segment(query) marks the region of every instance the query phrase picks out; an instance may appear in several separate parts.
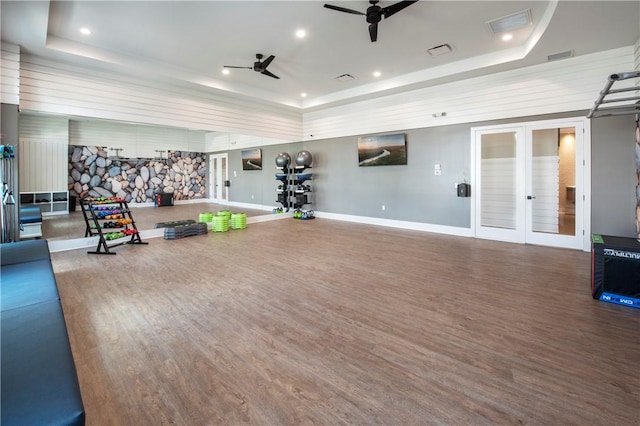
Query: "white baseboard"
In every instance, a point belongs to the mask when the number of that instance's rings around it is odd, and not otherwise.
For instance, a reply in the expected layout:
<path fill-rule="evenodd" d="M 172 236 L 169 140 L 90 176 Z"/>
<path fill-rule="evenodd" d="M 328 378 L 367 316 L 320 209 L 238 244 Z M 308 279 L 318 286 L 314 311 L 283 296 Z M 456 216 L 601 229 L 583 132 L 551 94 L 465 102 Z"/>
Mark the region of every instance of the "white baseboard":
<path fill-rule="evenodd" d="M 464 228 L 424 223 L 370 217 L 321 212 L 315 211 L 315 216 L 319 218 L 374 225 L 395 228 L 428 232 L 450 235 L 468 237 L 473 237 L 471 228 Z"/>
<path fill-rule="evenodd" d="M 324 219 L 373 225 L 402 229 L 436 233 L 457 236 L 470 237 L 474 236 L 470 228 L 464 228 L 406 221 L 350 215 L 322 212 L 315 211 L 315 216 Z M 98 237 L 90 237 L 65 240 L 48 241 L 49 247 L 51 252 L 63 251 L 87 248 L 95 248 L 98 243 Z M 247 223 L 252 224 L 290 218 L 292 217 L 293 211 L 288 212 L 247 217 Z M 258 210 L 272 211 L 273 207 L 248 203 L 228 202 L 226 205 L 243 208 Z M 142 240 L 154 238 L 164 237 L 164 228 L 142 230 L 140 233 Z M 214 202 L 211 200 L 186 200 L 185 204 L 197 202 Z"/>
<path fill-rule="evenodd" d="M 187 204 L 211 203 L 214 201 L 204 198 L 199 199 L 183 200 L 174 200 L 174 205 Z M 128 207 L 139 208 L 155 207 L 155 203 L 152 201 L 148 202 L 140 203 L 128 203 Z"/>
<path fill-rule="evenodd" d="M 271 212 L 274 208 L 274 205 L 269 205 L 255 204 L 249 203 L 233 202 L 229 201 L 224 204 L 234 207 L 235 207 L 258 210 L 262 210 Z"/>

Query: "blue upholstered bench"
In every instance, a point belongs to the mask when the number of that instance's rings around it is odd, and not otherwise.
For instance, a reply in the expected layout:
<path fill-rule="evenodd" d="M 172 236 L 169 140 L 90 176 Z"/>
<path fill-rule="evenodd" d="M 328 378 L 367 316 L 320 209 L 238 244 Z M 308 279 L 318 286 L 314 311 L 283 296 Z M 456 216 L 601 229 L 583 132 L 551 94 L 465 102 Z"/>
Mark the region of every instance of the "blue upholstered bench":
<path fill-rule="evenodd" d="M 56 425 L 85 425 L 85 415 L 65 322 L 46 240 L 32 240 L 0 245 L 1 280 L 0 285 L 0 321 L 1 381 L 0 422 L 3 426 L 47 424 Z"/>
<path fill-rule="evenodd" d="M 42 214 L 40 208 L 37 206 L 29 206 L 25 207 L 21 207 L 19 211 L 20 227 L 20 239 L 34 238 L 38 238 L 42 236 L 42 232 L 41 228 L 42 222 Z"/>

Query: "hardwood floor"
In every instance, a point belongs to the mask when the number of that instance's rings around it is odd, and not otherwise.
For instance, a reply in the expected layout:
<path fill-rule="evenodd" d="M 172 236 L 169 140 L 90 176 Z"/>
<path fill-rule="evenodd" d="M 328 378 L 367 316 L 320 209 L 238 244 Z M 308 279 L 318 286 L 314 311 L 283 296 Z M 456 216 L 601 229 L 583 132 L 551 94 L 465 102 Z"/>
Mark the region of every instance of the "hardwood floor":
<path fill-rule="evenodd" d="M 132 207 L 132 214 L 139 230 L 153 229 L 156 223 L 188 219 L 198 220 L 198 214 L 205 212 L 217 212 L 223 210 L 230 210 L 235 213 L 246 213 L 248 217 L 262 215 L 268 215 L 272 212 L 262 210 L 241 208 L 208 202 L 197 203 L 179 204 L 169 207 L 156 208 L 152 207 Z M 83 238 L 86 230 L 86 224 L 79 206 L 77 210 L 68 214 L 48 216 L 43 220 L 42 227 L 43 238 L 52 241 L 79 238 Z"/>
<path fill-rule="evenodd" d="M 175 240 L 151 239 L 149 245 L 116 247 L 117 256 L 95 256 L 79 250 L 51 254 L 76 362 L 88 425 L 323 424 L 421 425 L 425 424 L 640 425 L 640 312 L 636 309 L 595 301 L 590 297 L 590 255 L 584 252 L 495 242 L 316 219 L 312 221 L 279 220 L 250 225 L 247 229 Z"/>

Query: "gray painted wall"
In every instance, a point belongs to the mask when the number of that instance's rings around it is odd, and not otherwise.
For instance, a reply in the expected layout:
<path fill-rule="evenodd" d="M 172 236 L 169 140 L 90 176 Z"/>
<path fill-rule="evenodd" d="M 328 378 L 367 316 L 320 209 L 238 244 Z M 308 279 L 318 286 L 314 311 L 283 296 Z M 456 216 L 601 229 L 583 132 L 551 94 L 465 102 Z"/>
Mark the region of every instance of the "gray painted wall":
<path fill-rule="evenodd" d="M 312 209 L 325 212 L 381 218 L 466 228 L 470 227 L 470 198 L 457 198 L 454 185 L 465 180 L 470 181 L 470 127 L 583 116 L 586 111 L 410 130 L 406 130 L 408 165 L 402 166 L 357 167 L 357 136 L 263 147 L 263 170 L 243 172 L 241 168 L 240 151 L 229 152 L 231 188 L 230 201 L 276 206 L 275 156 L 280 152 L 287 152 L 292 156 L 304 148 L 313 154 L 314 193 Z M 635 233 L 635 203 L 634 124 L 632 115 L 613 118 L 599 118 L 592 121 L 592 233 L 633 237 Z M 434 176 L 435 163 L 441 164 L 442 176 Z"/>
<path fill-rule="evenodd" d="M 275 166 L 275 159 L 279 152 L 289 152 L 292 156 L 302 149 L 302 143 L 290 143 L 292 144 L 272 145 L 262 147 L 262 170 L 256 170 L 246 171 L 242 170 L 241 150 L 230 151 L 228 159 L 229 177 L 231 184 L 229 191 L 229 201 L 265 205 L 277 206 L 275 189 L 278 187 L 275 178 L 275 173 L 278 171 Z"/>
<path fill-rule="evenodd" d="M 357 144 L 358 136 L 263 147 L 263 171 L 241 171 L 240 150 L 229 152 L 231 186 L 230 201 L 271 205 L 276 206 L 275 156 L 281 152 L 288 152 L 292 157 L 303 148 L 313 154 L 313 183 L 312 205 L 308 208 L 324 212 L 417 222 L 465 228 L 470 228 L 470 198 L 457 198 L 455 184 L 470 179 L 469 125 L 456 125 L 406 131 L 408 165 L 398 166 L 358 167 Z M 434 164 L 441 164 L 442 175 L 434 176 Z"/>
<path fill-rule="evenodd" d="M 313 169 L 314 179 L 311 209 L 324 212 L 400 220 L 464 228 L 470 228 L 470 198 L 457 198 L 454 186 L 457 182 L 470 181 L 470 127 L 583 116 L 587 111 L 574 112 L 410 130 L 406 130 L 408 165 L 401 166 L 358 167 L 357 154 L 357 136 L 268 146 L 262 147 L 263 171 L 242 171 L 241 150 L 229 151 L 230 201 L 276 207 L 275 156 L 283 151 L 293 155 L 304 148 L 314 155 Z M 633 116 L 627 116 L 592 119 L 592 233 L 635 237 L 635 195 L 634 128 Z M 10 140 L 17 142 L 18 117 L 17 106 L 2 104 L 2 129 L 6 136 L 4 143 Z M 434 176 L 434 164 L 441 164 L 442 176 Z"/>
<path fill-rule="evenodd" d="M 633 115 L 598 118 L 591 121 L 592 127 L 592 233 L 596 234 L 620 236 L 633 238 L 637 236 L 635 230 L 635 188 L 636 184 L 635 169 L 635 124 Z"/>

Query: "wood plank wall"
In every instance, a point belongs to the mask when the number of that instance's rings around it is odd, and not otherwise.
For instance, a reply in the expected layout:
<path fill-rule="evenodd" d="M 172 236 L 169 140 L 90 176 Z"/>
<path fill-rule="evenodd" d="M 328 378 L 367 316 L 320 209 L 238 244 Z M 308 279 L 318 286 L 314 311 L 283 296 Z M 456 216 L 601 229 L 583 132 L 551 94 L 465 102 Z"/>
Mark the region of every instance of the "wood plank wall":
<path fill-rule="evenodd" d="M 162 155 L 165 159 L 168 150 L 181 150 L 195 152 L 205 152 L 205 131 L 171 127 L 143 125 L 110 121 L 84 120 L 70 120 L 69 139 L 71 145 L 92 145 L 122 149 L 119 153 L 120 157 L 139 158 L 153 158 L 161 155 L 156 150 L 165 151 Z M 110 155 L 116 155 L 115 151 L 108 150 Z"/>
<path fill-rule="evenodd" d="M 18 105 L 19 101 L 20 71 L 20 46 L 2 43 L 0 51 L 0 99 L 2 103 Z"/>
<path fill-rule="evenodd" d="M 290 141 L 317 139 L 481 121 L 589 109 L 609 74 L 638 67 L 638 42 L 637 45 L 489 75 L 333 107 L 321 108 L 306 112 L 271 104 L 241 100 L 228 95 L 144 82 L 120 75 L 102 73 L 92 70 L 68 66 L 22 54 L 20 65 L 20 105 L 23 110 L 30 110 L 223 132 L 232 134 L 257 136 L 253 146 Z M 432 114 L 446 111 L 446 117 L 433 118 Z"/>
<path fill-rule="evenodd" d="M 536 115 L 590 109 L 610 74 L 633 68 L 633 46 L 622 48 L 488 75 L 348 104 L 304 113 L 303 140 L 317 139 L 447 125 Z M 434 118 L 432 114 L 446 112 L 446 116 Z"/>
<path fill-rule="evenodd" d="M 140 80 L 115 73 L 109 73 L 58 63 L 29 55 L 23 55 L 20 64 L 20 105 L 23 110 L 116 120 L 128 122 L 255 135 L 292 140 L 299 139 L 301 131 L 301 113 L 292 108 L 255 100 L 240 99 L 226 94 L 219 94 L 201 87 L 195 89 Z"/>
<path fill-rule="evenodd" d="M 68 163 L 68 118 L 60 116 L 49 116 L 22 114 L 19 123 L 19 147 L 20 151 L 19 160 L 20 192 L 43 191 L 67 191 Z"/>

